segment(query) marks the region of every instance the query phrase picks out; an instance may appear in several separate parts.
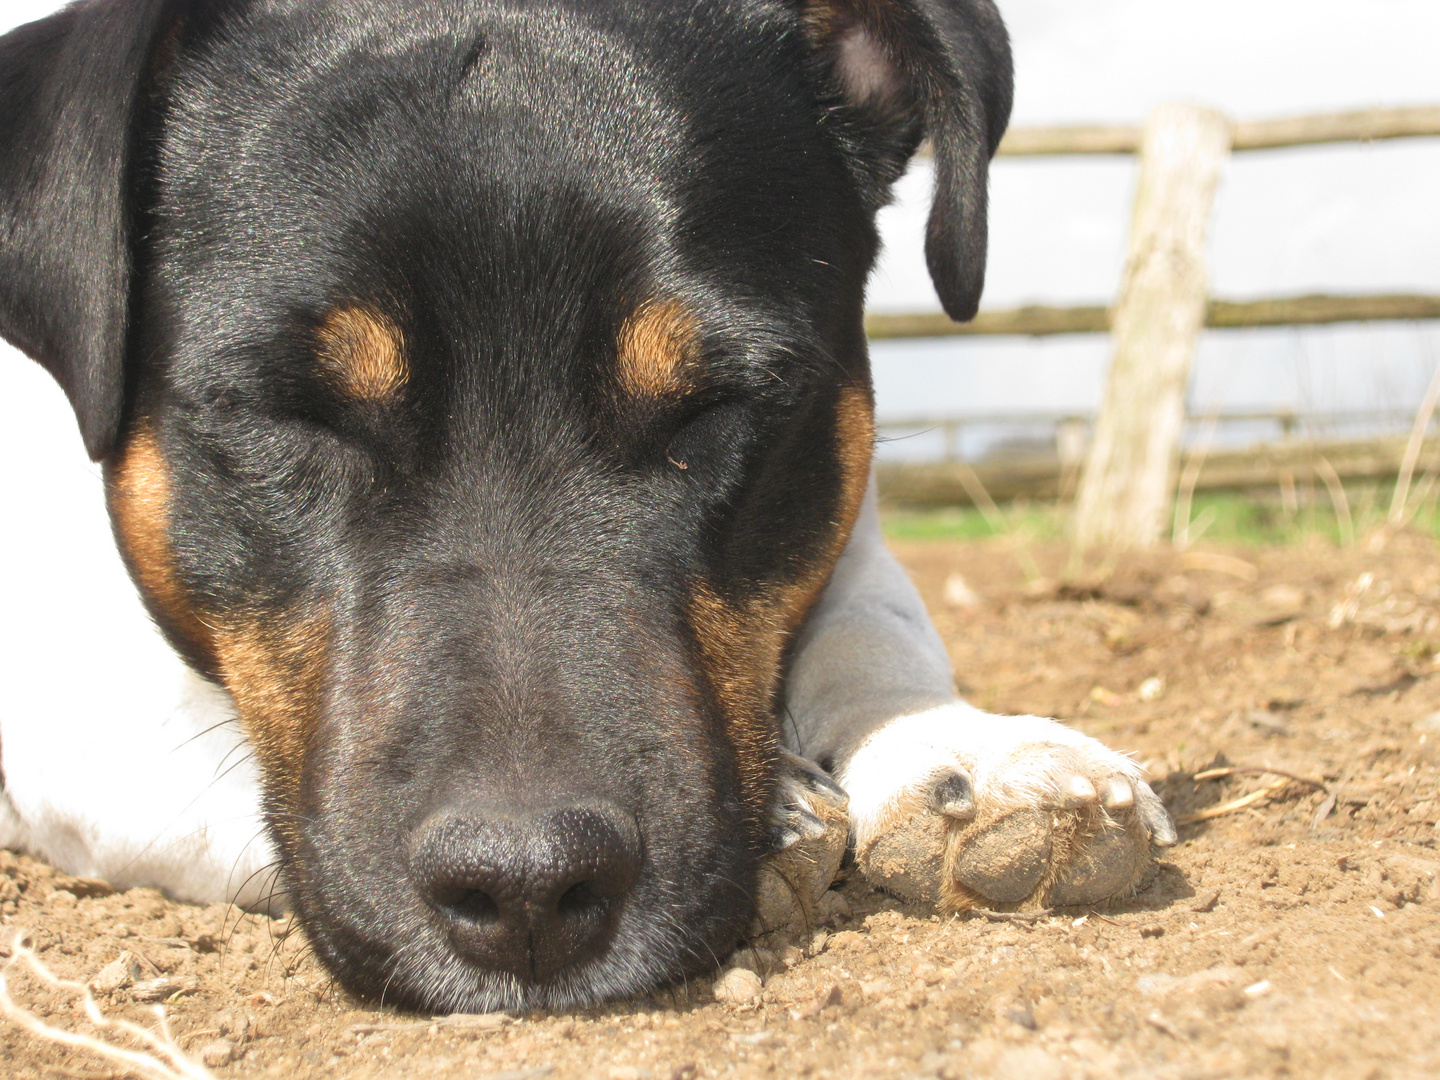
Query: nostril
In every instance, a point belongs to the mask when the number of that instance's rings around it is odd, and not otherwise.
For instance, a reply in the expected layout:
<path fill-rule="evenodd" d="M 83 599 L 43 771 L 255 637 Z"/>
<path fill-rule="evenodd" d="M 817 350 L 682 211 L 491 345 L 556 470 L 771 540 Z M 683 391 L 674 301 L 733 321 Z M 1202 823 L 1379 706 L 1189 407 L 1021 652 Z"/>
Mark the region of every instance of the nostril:
<path fill-rule="evenodd" d="M 499 906 L 489 894 L 479 889 L 437 889 L 432 898 L 435 905 L 454 917 L 479 925 L 494 923 L 500 919 Z"/>
<path fill-rule="evenodd" d="M 594 892 L 586 882 L 580 882 L 567 889 L 559 898 L 556 905 L 556 913 L 563 918 L 603 912 L 608 905 L 608 901 Z"/>

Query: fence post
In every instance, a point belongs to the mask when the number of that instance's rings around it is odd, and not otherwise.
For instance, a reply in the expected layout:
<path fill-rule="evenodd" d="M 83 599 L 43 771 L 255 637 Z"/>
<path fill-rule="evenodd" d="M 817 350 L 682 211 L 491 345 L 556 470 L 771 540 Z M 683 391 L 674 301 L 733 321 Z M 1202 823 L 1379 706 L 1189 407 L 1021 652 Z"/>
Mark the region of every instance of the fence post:
<path fill-rule="evenodd" d="M 1148 547 L 1158 543 L 1170 518 L 1189 373 L 1208 298 L 1205 240 L 1215 190 L 1230 150 L 1231 123 L 1219 112 L 1188 104 L 1166 104 L 1152 111 L 1145 130 L 1127 259 L 1112 323 L 1113 360 L 1076 500 L 1073 535 L 1081 546 Z"/>

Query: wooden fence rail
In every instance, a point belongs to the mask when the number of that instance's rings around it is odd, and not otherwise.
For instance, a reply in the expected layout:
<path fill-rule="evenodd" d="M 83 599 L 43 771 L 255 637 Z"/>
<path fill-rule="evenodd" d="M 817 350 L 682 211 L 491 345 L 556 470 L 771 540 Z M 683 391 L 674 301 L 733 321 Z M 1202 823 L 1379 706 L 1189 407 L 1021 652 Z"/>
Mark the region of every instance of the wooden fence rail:
<path fill-rule="evenodd" d="M 1341 142 L 1369 141 L 1421 136 L 1440 136 L 1440 106 L 1409 106 L 1241 122 L 1234 123 L 1231 144 L 1232 151 L 1272 149 Z M 1066 126 L 1016 128 L 1007 133 L 999 146 L 998 156 L 1129 154 L 1138 152 L 1144 136 L 1143 126 Z"/>
<path fill-rule="evenodd" d="M 933 434 L 939 437 L 943 450 L 941 461 L 967 460 L 960 442 L 966 430 L 1027 432 L 1019 437 L 1024 449 L 1014 453 L 1003 443 L 993 447 L 976 462 L 1001 469 L 1017 458 L 1055 457 L 1063 463 L 1072 462 L 1087 444 L 1092 417 L 1080 412 L 1021 412 L 1017 411 L 951 416 L 890 416 L 878 421 L 882 443 Z M 1237 409 L 1185 417 L 1189 427 L 1203 429 L 1237 425 L 1273 425 L 1281 441 L 1302 440 L 1308 445 L 1318 445 L 1323 433 L 1357 429 L 1369 436 L 1382 437 L 1378 433 L 1400 431 L 1412 426 L 1415 418 L 1412 411 L 1389 409 L 1348 410 L 1319 413 L 1300 412 L 1292 409 Z"/>
<path fill-rule="evenodd" d="M 1046 334 L 1109 332 L 1114 356 L 1077 491 L 1073 533 L 1085 546 L 1144 547 L 1158 543 L 1169 523 L 1181 458 L 1184 394 L 1202 327 L 1276 326 L 1440 317 L 1440 296 L 1304 296 L 1240 302 L 1209 299 L 1204 247 L 1215 189 L 1230 152 L 1417 136 L 1440 136 L 1440 106 L 1421 106 L 1238 122 L 1198 105 L 1166 104 L 1153 110 L 1145 127 L 1018 128 L 1007 134 L 998 152 L 1008 156 L 1135 153 L 1140 155 L 1140 173 L 1125 267 L 1116 302 L 1112 307 L 1034 307 L 981 313 L 969 326 L 956 327 L 940 314 L 875 314 L 867 317 L 867 330 L 876 338 L 948 336 L 952 334 Z"/>
<path fill-rule="evenodd" d="M 1281 490 L 1302 483 L 1327 483 L 1326 476 L 1343 481 L 1384 481 L 1394 479 L 1404 467 L 1408 443 L 1404 435 L 1379 438 L 1314 442 L 1299 440 L 1239 450 L 1185 451 L 1181 457 L 1182 468 L 1195 470 L 1193 490 Z M 1049 499 L 1073 497 L 1078 469 L 1055 458 L 1036 458 L 1008 461 L 897 463 L 884 461 L 875 466 L 880 496 L 885 506 L 913 508 L 975 504 L 977 495 L 999 502 L 1020 498 Z M 1411 469 L 1424 474 L 1440 471 L 1440 439 L 1424 440 Z"/>
<path fill-rule="evenodd" d="M 1310 295 L 1243 301 L 1209 300 L 1203 325 L 1223 329 L 1329 324 L 1354 322 L 1440 319 L 1440 296 L 1405 294 L 1380 294 L 1365 296 Z M 1043 336 L 1084 333 L 1109 333 L 1112 308 L 1097 305 L 1065 307 L 1044 305 L 1027 305 L 1019 308 L 983 310 L 970 323 L 954 324 L 943 312 L 871 313 L 866 316 L 866 333 L 874 340 L 960 336 Z"/>

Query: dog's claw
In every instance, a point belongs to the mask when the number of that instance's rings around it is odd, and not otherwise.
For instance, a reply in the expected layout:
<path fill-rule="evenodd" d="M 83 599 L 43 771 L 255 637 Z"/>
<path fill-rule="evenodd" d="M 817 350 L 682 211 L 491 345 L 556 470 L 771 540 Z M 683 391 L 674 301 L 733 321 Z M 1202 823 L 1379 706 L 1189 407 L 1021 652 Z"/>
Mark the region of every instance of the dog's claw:
<path fill-rule="evenodd" d="M 962 773 L 954 772 L 938 781 L 931 789 L 929 795 L 929 805 L 934 812 L 958 820 L 968 820 L 974 817 L 976 812 L 973 786 L 969 778 Z"/>
<path fill-rule="evenodd" d="M 1102 805 L 1108 810 L 1132 808 L 1135 802 L 1135 793 L 1128 779 L 1122 776 L 1113 776 L 1104 782 L 1101 793 Z"/>
<path fill-rule="evenodd" d="M 1061 789 L 1065 807 L 1077 807 L 1094 804 L 1098 801 L 1099 796 L 1095 786 L 1089 779 L 1078 774 L 1074 774 L 1066 778 Z"/>
<path fill-rule="evenodd" d="M 1164 804 L 1149 785 L 1142 781 L 1137 781 L 1134 786 L 1135 805 L 1141 822 L 1150 834 L 1151 842 L 1158 847 L 1173 847 L 1178 841 L 1178 835 L 1174 822 Z"/>
<path fill-rule="evenodd" d="M 833 801 L 842 803 L 848 800 L 848 794 L 829 775 L 813 763 L 787 751 L 782 751 L 783 765 L 792 770 L 796 778 L 811 790 Z"/>
<path fill-rule="evenodd" d="M 819 817 L 804 807 L 794 804 L 787 804 L 778 809 L 776 814 L 778 830 L 795 833 L 798 838 L 812 839 L 821 835 L 826 831 L 826 823 Z"/>
<path fill-rule="evenodd" d="M 780 826 L 772 826 L 770 833 L 771 850 L 775 852 L 785 851 L 800 841 L 801 837 L 800 833 L 792 829 Z"/>
<path fill-rule="evenodd" d="M 782 756 L 770 823 L 771 852 L 761 864 L 756 884 L 756 918 L 750 929 L 752 936 L 780 929 L 796 932 L 811 929 L 816 921 L 819 901 L 837 876 L 846 850 L 849 830 L 848 795 L 813 763 L 785 751 Z"/>

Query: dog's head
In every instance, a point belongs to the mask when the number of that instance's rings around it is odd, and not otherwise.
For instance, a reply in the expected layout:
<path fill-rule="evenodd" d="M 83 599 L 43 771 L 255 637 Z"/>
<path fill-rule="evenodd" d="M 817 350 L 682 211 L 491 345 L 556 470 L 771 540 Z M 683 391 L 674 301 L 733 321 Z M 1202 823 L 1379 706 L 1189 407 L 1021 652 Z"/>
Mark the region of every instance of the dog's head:
<path fill-rule="evenodd" d="M 937 182 L 927 255 L 947 311 L 973 314 L 984 274 L 986 166 L 1009 112 L 1009 55 L 990 0 L 811 0 L 573 3 L 89 0 L 0 41 L 0 331 L 52 371 L 72 400 L 90 454 L 105 461 L 116 537 L 149 608 L 178 651 L 229 689 L 265 774 L 267 813 L 288 889 L 324 959 L 352 988 L 433 1009 L 568 1003 L 635 991 L 713 960 L 746 923 L 755 868 L 767 849 L 786 649 L 844 545 L 867 479 L 873 429 L 861 300 L 877 245 L 872 217 L 922 136 L 933 142 Z"/>

